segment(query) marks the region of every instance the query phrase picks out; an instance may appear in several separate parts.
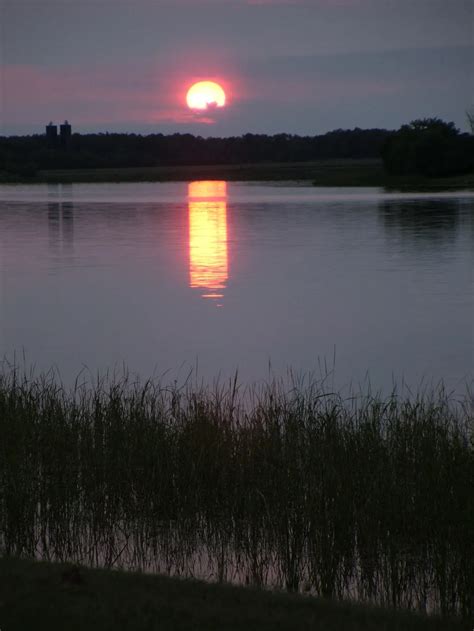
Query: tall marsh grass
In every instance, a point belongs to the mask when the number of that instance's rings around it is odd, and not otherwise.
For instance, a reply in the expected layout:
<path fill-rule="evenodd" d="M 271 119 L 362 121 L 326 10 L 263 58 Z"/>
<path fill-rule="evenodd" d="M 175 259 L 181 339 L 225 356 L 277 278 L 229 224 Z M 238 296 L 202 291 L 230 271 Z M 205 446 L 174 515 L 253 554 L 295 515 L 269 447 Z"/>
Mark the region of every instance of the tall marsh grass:
<path fill-rule="evenodd" d="M 215 387 L 165 387 L 155 382 L 134 383 L 126 377 L 67 390 L 51 375 L 35 378 L 11 369 L 0 374 L 0 553 L 82 563 L 94 566 L 123 567 L 303 591 L 333 598 L 350 598 L 389 605 L 466 616 L 473 615 L 474 573 L 474 449 L 472 411 L 466 403 L 451 401 L 442 388 L 412 397 L 368 395 L 347 398 L 324 391 L 322 385 L 275 382 L 242 390 L 235 382 Z"/>

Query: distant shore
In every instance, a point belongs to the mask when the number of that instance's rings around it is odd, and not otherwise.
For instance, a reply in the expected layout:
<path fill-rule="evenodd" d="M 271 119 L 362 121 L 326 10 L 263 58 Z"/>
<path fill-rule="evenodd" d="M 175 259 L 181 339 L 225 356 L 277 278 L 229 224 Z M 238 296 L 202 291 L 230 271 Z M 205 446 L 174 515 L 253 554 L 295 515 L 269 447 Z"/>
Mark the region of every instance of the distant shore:
<path fill-rule="evenodd" d="M 308 185 L 323 187 L 383 187 L 395 190 L 428 190 L 439 191 L 467 189 L 474 190 L 474 173 L 465 175 L 439 178 L 431 178 L 416 176 L 391 176 L 386 174 L 381 160 L 369 159 L 337 159 L 309 162 L 262 163 L 229 165 L 175 166 L 128 168 L 78 169 L 40 171 L 34 176 L 28 178 L 0 171 L 0 184 L 78 183 L 162 182 L 202 180 L 302 182 Z"/>

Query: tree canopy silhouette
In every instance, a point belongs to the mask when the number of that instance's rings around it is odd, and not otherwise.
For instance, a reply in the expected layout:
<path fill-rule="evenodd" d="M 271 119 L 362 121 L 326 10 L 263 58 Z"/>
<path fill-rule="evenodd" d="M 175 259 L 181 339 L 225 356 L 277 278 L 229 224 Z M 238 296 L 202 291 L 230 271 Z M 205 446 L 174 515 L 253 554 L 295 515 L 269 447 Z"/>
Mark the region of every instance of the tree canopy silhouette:
<path fill-rule="evenodd" d="M 474 170 L 474 137 L 469 134 L 461 134 L 453 122 L 446 122 L 438 118 L 426 118 L 415 120 L 408 124 L 404 125 L 387 139 L 382 149 L 382 155 L 386 169 L 390 174 L 403 175 L 416 174 L 433 177 L 455 175 L 469 172 Z"/>
<path fill-rule="evenodd" d="M 356 128 L 352 130 L 337 130 L 316 136 L 299 136 L 282 133 L 274 135 L 246 134 L 238 137 L 218 138 L 205 138 L 188 134 L 155 134 L 144 136 L 133 134 L 104 133 L 100 134 L 73 134 L 65 148 L 58 142 L 53 146 L 44 135 L 16 137 L 0 137 L 0 170 L 26 175 L 33 174 L 35 170 L 171 166 L 184 166 L 246 164 L 268 162 L 305 162 L 323 159 L 364 158 L 379 158 L 382 145 L 391 132 L 379 129 L 364 130 Z"/>

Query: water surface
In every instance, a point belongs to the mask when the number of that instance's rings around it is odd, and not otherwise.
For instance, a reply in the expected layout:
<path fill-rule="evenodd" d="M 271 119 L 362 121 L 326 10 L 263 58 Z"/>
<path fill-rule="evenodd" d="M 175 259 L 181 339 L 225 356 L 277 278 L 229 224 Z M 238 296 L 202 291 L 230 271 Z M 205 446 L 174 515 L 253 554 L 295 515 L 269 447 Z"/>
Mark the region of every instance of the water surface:
<path fill-rule="evenodd" d="M 395 377 L 413 385 L 443 378 L 449 388 L 460 388 L 472 378 L 474 302 L 473 291 L 474 203 L 473 193 L 425 194 L 386 193 L 379 189 L 320 189 L 298 186 L 210 182 L 0 186 L 0 355 L 26 354 L 27 361 L 42 369 L 55 365 L 68 382 L 84 365 L 91 371 L 119 368 L 123 363 L 145 377 L 166 373 L 169 379 L 183 379 L 193 366 L 205 380 L 239 371 L 241 381 L 269 378 L 269 370 L 280 376 L 291 366 L 295 372 L 318 371 L 325 359 L 331 367 L 335 353 L 337 386 L 362 381 L 368 371 L 374 385 L 389 389 Z"/>

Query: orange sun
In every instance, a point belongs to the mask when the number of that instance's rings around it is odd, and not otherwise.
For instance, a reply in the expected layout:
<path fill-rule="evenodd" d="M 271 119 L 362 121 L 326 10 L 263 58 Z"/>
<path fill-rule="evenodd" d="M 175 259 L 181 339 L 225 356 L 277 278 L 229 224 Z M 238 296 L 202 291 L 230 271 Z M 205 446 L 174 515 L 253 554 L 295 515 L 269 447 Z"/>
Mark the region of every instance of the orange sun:
<path fill-rule="evenodd" d="M 205 110 L 224 107 L 226 103 L 226 95 L 222 87 L 217 83 L 210 81 L 202 81 L 192 85 L 190 89 L 188 90 L 186 99 L 188 107 L 195 110 Z"/>

